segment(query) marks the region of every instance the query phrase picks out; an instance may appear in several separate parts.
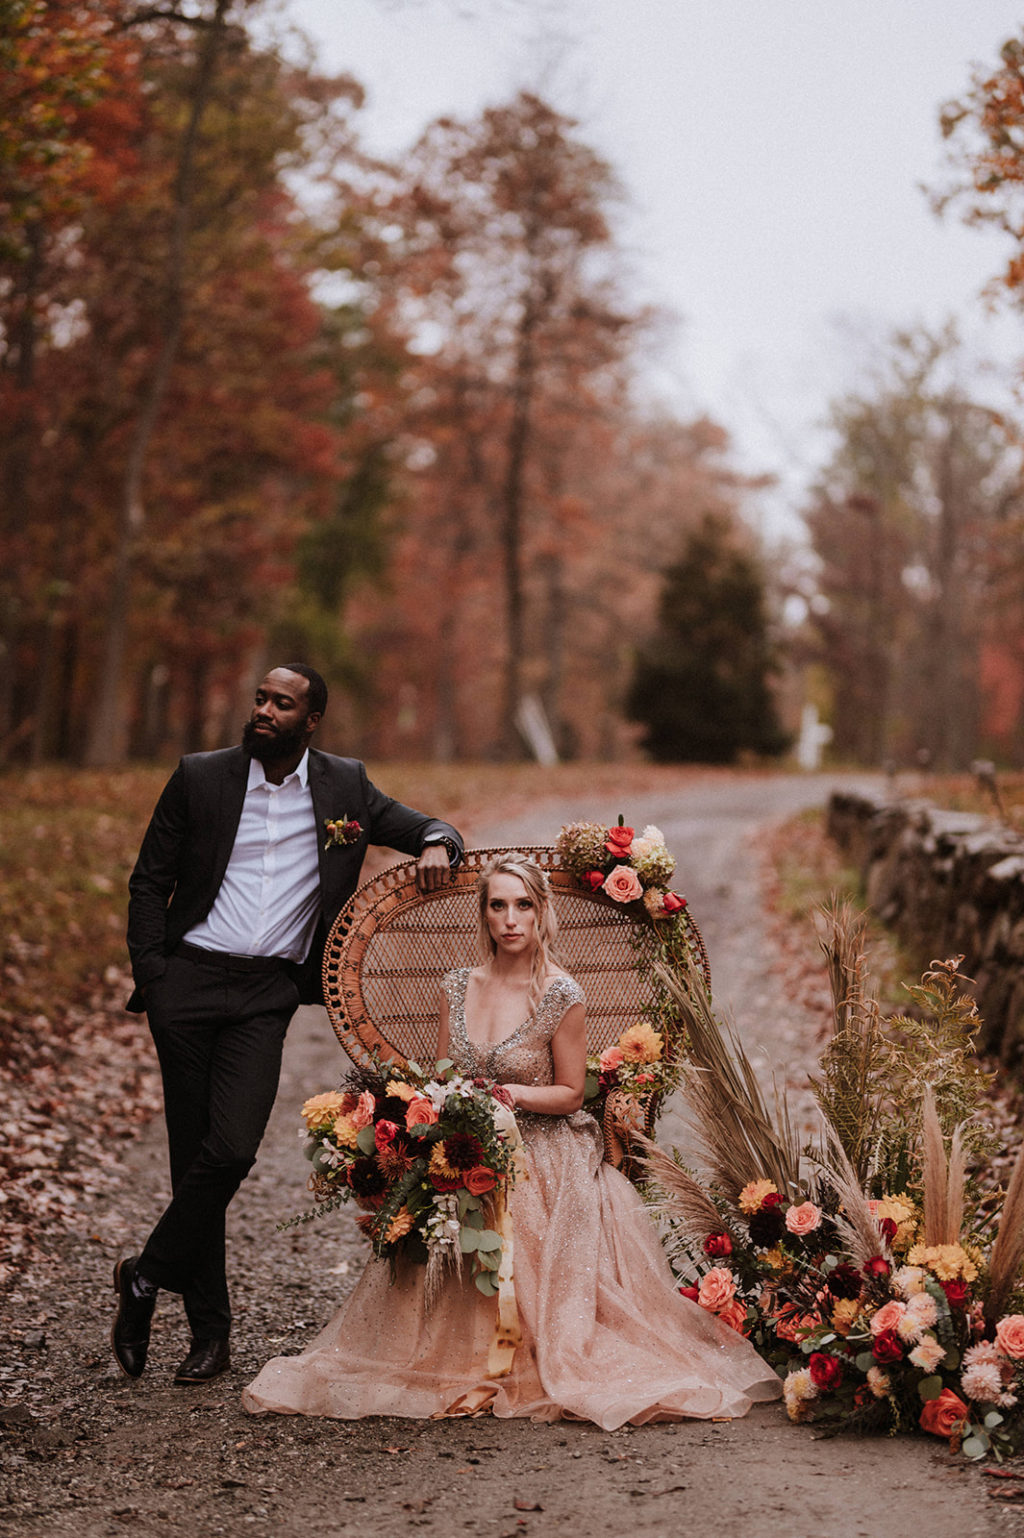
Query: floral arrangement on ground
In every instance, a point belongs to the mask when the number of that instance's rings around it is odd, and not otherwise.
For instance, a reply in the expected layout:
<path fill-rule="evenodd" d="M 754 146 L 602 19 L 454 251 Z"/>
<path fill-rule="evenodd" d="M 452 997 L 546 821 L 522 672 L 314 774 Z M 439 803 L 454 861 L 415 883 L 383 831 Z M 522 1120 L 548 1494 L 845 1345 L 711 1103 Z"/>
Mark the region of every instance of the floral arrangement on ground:
<path fill-rule="evenodd" d="M 688 1057 L 682 1085 L 694 1127 L 699 1171 L 645 1139 L 644 1176 L 683 1293 L 745 1335 L 780 1373 L 789 1418 L 834 1430 L 921 1431 L 942 1437 L 970 1458 L 1004 1457 L 1024 1449 L 1024 1146 L 1004 1190 L 991 1179 L 988 1159 L 995 1141 L 984 1120 L 986 1081 L 972 1051 L 981 1022 L 956 958 L 935 963 L 909 992 L 908 1012 L 885 1020 L 870 995 L 861 945 L 862 929 L 848 908 L 834 907 L 823 943 L 832 982 L 835 1024 L 814 1082 L 822 1129 L 811 1147 L 799 1148 L 781 1097 L 770 1108 L 742 1048 L 716 1018 L 700 975 L 662 977 L 687 1026 Z"/>
<path fill-rule="evenodd" d="M 353 1200 L 363 1211 L 358 1223 L 376 1255 L 396 1266 L 400 1257 L 427 1265 L 427 1296 L 435 1293 L 445 1274 L 459 1268 L 465 1256 L 479 1290 L 490 1297 L 498 1293 L 503 1250 L 502 1228 L 507 1190 L 514 1179 L 520 1139 L 513 1114 L 493 1084 L 460 1076 L 446 1059 L 428 1073 L 417 1064 L 381 1063 L 354 1070 L 338 1090 L 315 1095 L 302 1106 L 306 1155 L 314 1165 L 309 1184 L 318 1205 L 291 1222 L 303 1222 Z"/>

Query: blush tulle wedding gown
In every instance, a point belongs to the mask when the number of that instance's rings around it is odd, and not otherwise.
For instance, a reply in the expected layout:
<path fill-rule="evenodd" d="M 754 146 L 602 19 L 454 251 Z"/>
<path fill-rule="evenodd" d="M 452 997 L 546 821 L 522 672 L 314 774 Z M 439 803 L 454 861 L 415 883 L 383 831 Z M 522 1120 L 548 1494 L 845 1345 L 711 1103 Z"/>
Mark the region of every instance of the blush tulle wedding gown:
<path fill-rule="evenodd" d="M 778 1398 L 781 1383 L 744 1338 L 678 1292 L 650 1219 L 632 1183 L 602 1159 L 602 1139 L 595 1119 L 581 1111 L 563 1117 L 518 1112 L 527 1178 L 518 1178 L 509 1200 L 514 1221 L 515 1287 L 522 1338 L 507 1376 L 487 1378 L 488 1351 L 495 1325 L 495 1299 L 483 1297 L 468 1277 L 449 1281 L 429 1311 L 424 1308 L 422 1265 L 405 1264 L 392 1284 L 388 1263 L 371 1259 L 355 1291 L 304 1353 L 271 1359 L 242 1396 L 246 1410 L 342 1418 L 382 1415 L 422 1418 L 489 1408 L 495 1416 L 587 1420 L 609 1430 L 627 1423 L 744 1415 L 753 1402 Z M 443 983 L 450 1002 L 450 1057 L 462 1073 L 506 1083 L 552 1083 L 551 1040 L 566 1009 L 584 998 L 578 983 L 563 974 L 552 981 L 535 1013 L 515 1032 L 491 1050 L 473 1045 L 466 1028 L 465 999 L 469 969 L 449 973 Z"/>

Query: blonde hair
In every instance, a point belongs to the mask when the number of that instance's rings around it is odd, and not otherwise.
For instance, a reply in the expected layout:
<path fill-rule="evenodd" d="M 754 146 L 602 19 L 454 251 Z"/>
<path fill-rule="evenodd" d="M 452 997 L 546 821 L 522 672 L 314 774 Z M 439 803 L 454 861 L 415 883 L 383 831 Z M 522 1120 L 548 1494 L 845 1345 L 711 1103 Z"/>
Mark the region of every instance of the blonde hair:
<path fill-rule="evenodd" d="M 535 946 L 531 971 L 530 1006 L 535 1009 L 543 995 L 549 970 L 557 961 L 555 946 L 558 928 L 547 875 L 539 866 L 522 854 L 511 852 L 493 857 L 482 869 L 478 881 L 478 952 L 482 966 L 489 969 L 498 948 L 490 933 L 486 917 L 490 883 L 494 875 L 505 874 L 516 877 L 522 882 L 534 904 L 535 922 Z"/>

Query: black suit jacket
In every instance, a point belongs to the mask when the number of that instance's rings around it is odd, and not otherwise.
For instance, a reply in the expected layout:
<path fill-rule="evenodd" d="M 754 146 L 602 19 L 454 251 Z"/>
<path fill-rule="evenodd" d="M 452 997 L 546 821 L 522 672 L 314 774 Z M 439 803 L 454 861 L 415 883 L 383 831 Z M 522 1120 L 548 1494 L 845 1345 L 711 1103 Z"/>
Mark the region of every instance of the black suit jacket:
<path fill-rule="evenodd" d="M 145 1007 L 140 990 L 164 972 L 167 958 L 189 930 L 210 912 L 230 858 L 247 787 L 250 759 L 241 747 L 184 756 L 161 795 L 147 830 L 129 884 L 128 946 L 136 986 L 127 1008 L 140 1013 Z M 320 915 L 307 963 L 295 970 L 303 1003 L 321 999 L 320 971 L 327 935 L 342 906 L 354 892 L 367 845 L 381 845 L 417 857 L 430 835 L 451 838 L 462 852 L 462 838 L 452 826 L 392 800 L 370 782 L 362 762 L 309 749 L 308 781 L 318 833 L 327 819 L 358 820 L 363 833 L 355 844 L 325 848 L 326 834 L 319 841 Z"/>

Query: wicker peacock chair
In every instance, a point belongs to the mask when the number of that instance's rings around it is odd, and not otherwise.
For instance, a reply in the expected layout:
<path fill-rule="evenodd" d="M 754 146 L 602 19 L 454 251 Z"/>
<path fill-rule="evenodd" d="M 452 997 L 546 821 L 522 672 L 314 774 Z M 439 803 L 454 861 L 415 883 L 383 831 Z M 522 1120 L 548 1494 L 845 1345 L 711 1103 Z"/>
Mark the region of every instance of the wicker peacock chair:
<path fill-rule="evenodd" d="M 435 1055 L 438 1000 L 444 973 L 476 961 L 477 883 L 481 868 L 502 849 L 469 850 L 446 886 L 435 892 L 421 895 L 415 884 L 415 861 L 393 866 L 360 887 L 337 917 L 326 946 L 323 972 L 324 996 L 331 1023 L 341 1043 L 355 1062 L 368 1065 L 374 1057 L 431 1064 Z M 548 873 L 558 924 L 558 953 L 561 964 L 582 985 L 587 999 L 588 1052 L 601 1053 L 636 1019 L 648 1001 L 643 978 L 635 966 L 632 939 L 641 920 L 603 894 L 586 891 L 560 866 L 553 848 L 535 847 L 520 850 Z M 629 1109 L 609 1096 L 604 1129 L 606 1156 L 618 1166 L 625 1156 L 624 1128 L 617 1115 Z M 691 946 L 710 986 L 710 970 L 702 936 L 686 909 Z M 650 1132 L 658 1107 L 652 1102 L 643 1111 L 643 1129 Z"/>

